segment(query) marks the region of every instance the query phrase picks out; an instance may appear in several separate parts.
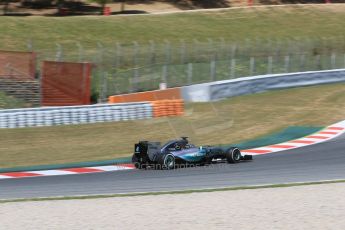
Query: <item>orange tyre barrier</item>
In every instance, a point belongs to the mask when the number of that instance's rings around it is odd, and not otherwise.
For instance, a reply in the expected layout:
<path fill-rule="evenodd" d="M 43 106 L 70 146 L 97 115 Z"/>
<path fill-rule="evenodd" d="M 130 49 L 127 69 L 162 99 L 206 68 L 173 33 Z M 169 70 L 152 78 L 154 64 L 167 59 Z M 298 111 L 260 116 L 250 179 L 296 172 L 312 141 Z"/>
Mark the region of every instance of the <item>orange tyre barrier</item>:
<path fill-rule="evenodd" d="M 184 114 L 184 101 L 182 100 L 181 89 L 179 88 L 170 88 L 172 89 L 159 90 L 142 92 L 129 94 L 117 95 L 109 97 L 109 103 L 117 103 L 140 102 L 147 101 L 151 102 L 153 109 L 153 117 L 177 116 L 180 116 Z"/>
<path fill-rule="evenodd" d="M 183 100 L 179 99 L 175 100 L 163 100 L 153 101 L 151 102 L 153 109 L 153 117 L 157 117 L 174 116 L 180 116 L 184 114 L 184 104 Z"/>

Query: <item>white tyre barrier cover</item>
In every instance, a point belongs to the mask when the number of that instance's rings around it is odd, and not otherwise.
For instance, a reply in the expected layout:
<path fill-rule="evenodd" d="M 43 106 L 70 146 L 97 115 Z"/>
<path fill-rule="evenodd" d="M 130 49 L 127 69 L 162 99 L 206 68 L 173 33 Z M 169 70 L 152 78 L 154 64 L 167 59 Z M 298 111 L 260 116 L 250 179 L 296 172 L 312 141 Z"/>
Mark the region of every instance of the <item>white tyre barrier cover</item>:
<path fill-rule="evenodd" d="M 145 102 L 141 102 L 139 103 L 104 104 L 99 105 L 79 106 L 49 107 L 22 109 L 16 109 L 0 110 L 0 128 L 15 128 L 34 127 L 60 125 L 79 124 L 102 122 L 121 121 L 152 118 L 152 107 L 151 103 Z"/>

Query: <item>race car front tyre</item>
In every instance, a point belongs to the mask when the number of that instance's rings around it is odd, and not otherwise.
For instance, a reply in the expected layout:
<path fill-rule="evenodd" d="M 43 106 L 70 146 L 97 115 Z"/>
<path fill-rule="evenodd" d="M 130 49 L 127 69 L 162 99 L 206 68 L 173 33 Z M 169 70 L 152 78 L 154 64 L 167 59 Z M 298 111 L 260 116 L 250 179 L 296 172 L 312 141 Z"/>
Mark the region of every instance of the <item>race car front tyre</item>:
<path fill-rule="evenodd" d="M 241 153 L 239 149 L 237 148 L 229 148 L 226 153 L 226 156 L 227 162 L 232 164 L 240 162 L 241 158 Z"/>
<path fill-rule="evenodd" d="M 168 170 L 174 169 L 175 167 L 175 158 L 172 154 L 168 153 L 170 154 L 164 154 L 158 158 L 158 161 L 157 161 L 159 169 Z"/>

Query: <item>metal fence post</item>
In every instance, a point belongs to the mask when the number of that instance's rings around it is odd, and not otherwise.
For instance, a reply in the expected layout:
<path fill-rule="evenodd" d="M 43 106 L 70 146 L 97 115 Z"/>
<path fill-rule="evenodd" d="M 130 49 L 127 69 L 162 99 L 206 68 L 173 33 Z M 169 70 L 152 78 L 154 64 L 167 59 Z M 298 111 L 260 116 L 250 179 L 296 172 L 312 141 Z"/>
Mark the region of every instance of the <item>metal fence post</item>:
<path fill-rule="evenodd" d="M 40 72 L 39 70 L 38 76 L 39 88 L 39 106 L 43 106 L 43 96 L 42 87 L 43 77 L 43 73 L 44 63 Z"/>
<path fill-rule="evenodd" d="M 193 82 L 193 63 L 188 63 L 188 74 L 187 72 L 188 83 L 190 86 Z"/>
<path fill-rule="evenodd" d="M 272 74 L 272 70 L 273 60 L 272 56 L 269 56 L 268 58 L 267 73 L 268 74 Z"/>
<path fill-rule="evenodd" d="M 186 45 L 184 40 L 180 40 L 180 63 L 183 64 L 185 63 L 186 49 Z"/>
<path fill-rule="evenodd" d="M 212 55 L 210 62 L 210 79 L 211 81 L 215 81 L 216 79 L 216 55 Z"/>
<path fill-rule="evenodd" d="M 54 60 L 58 61 L 62 61 L 62 56 L 63 52 L 62 47 L 59 43 L 56 43 L 56 49 L 57 47 L 56 54 L 56 59 Z"/>
<path fill-rule="evenodd" d="M 220 39 L 219 50 L 218 60 L 219 58 L 220 60 L 227 57 L 227 48 L 225 44 L 226 44 L 225 40 L 222 36 Z M 218 51 L 217 52 L 218 54 Z"/>
<path fill-rule="evenodd" d="M 231 63 L 230 74 L 231 78 L 235 78 L 236 76 L 236 59 L 232 58 L 234 59 L 231 59 Z"/>
<path fill-rule="evenodd" d="M 332 51 L 331 58 L 331 69 L 336 69 L 336 54 L 333 52 Z"/>
<path fill-rule="evenodd" d="M 111 76 L 107 76 L 107 81 L 110 81 L 111 86 L 113 86 L 115 90 L 116 91 L 110 93 L 114 93 L 115 92 L 116 94 L 120 92 L 119 91 L 116 85 L 116 79 L 119 75 L 119 70 L 121 66 L 121 44 L 118 42 L 116 42 L 114 53 L 114 57 L 113 55 L 112 58 L 111 63 L 114 63 L 114 69 L 110 75 Z M 113 90 L 113 88 L 110 89 Z"/>
<path fill-rule="evenodd" d="M 29 52 L 33 51 L 33 46 L 32 39 L 29 39 L 27 42 L 27 47 L 28 51 L 31 51 Z"/>
<path fill-rule="evenodd" d="M 108 74 L 105 70 L 102 74 L 101 88 L 99 99 L 100 104 L 101 103 L 106 102 L 107 88 L 107 80 Z"/>
<path fill-rule="evenodd" d="M 163 66 L 162 73 L 162 80 L 164 84 L 165 82 L 168 88 L 168 66 L 170 63 L 170 54 L 171 56 L 170 51 L 171 53 L 170 48 L 170 42 L 166 40 L 165 43 L 165 62 Z"/>
<path fill-rule="evenodd" d="M 255 67 L 255 57 L 250 57 L 250 76 L 254 76 L 255 72 L 256 72 Z"/>
<path fill-rule="evenodd" d="M 284 59 L 285 64 L 284 65 L 285 73 L 289 73 L 290 69 L 290 56 L 288 55 L 286 55 Z"/>
<path fill-rule="evenodd" d="M 168 88 L 167 78 L 167 74 L 168 76 L 167 71 L 168 71 L 167 66 L 165 63 L 162 67 L 162 83 L 166 83 L 166 84 Z"/>
<path fill-rule="evenodd" d="M 156 59 L 156 55 L 155 50 L 156 50 L 155 46 L 155 42 L 151 40 L 149 41 L 150 45 L 150 52 L 149 65 L 152 66 L 154 65 Z"/>
<path fill-rule="evenodd" d="M 210 57 L 210 79 L 211 81 L 215 81 L 216 77 L 216 51 L 214 49 L 214 41 L 210 38 L 208 38 L 208 50 L 211 56 Z"/>
<path fill-rule="evenodd" d="M 132 80 L 133 86 L 132 90 L 137 91 L 138 89 L 139 71 L 138 60 L 139 50 L 139 46 L 138 42 L 134 41 L 133 44 L 133 50 L 134 48 L 133 57 L 133 66 L 132 71 L 133 69 L 133 75 Z"/>
<path fill-rule="evenodd" d="M 235 74 L 236 62 L 235 58 L 236 58 L 237 45 L 235 44 L 231 46 L 231 50 L 229 59 L 230 61 L 229 70 L 230 76 L 228 77 L 232 78 L 235 78 Z"/>
<path fill-rule="evenodd" d="M 120 43 L 118 41 L 116 44 L 116 61 L 115 59 L 116 73 L 120 67 L 121 63 L 121 58 L 122 48 Z"/>
<path fill-rule="evenodd" d="M 98 58 L 97 63 L 98 63 L 97 67 L 99 71 L 98 76 L 98 83 L 97 81 L 98 87 L 98 92 L 99 96 L 98 99 L 98 103 L 100 103 L 102 99 L 101 96 L 104 92 L 103 91 L 102 82 L 103 84 L 103 78 L 102 80 L 104 74 L 103 51 L 103 44 L 101 42 L 97 42 L 98 54 Z"/>

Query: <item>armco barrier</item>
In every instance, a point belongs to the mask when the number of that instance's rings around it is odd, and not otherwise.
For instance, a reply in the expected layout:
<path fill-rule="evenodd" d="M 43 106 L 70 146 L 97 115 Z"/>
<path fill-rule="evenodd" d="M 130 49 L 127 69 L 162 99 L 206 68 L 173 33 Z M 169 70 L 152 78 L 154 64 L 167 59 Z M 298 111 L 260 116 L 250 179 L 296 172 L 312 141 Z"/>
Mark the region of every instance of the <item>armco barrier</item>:
<path fill-rule="evenodd" d="M 180 88 L 169 88 L 171 89 L 158 90 L 142 92 L 127 94 L 111 96 L 109 98 L 109 103 L 120 103 L 137 102 L 148 101 L 167 100 L 171 100 L 182 99 L 181 90 Z"/>
<path fill-rule="evenodd" d="M 235 96 L 262 92 L 270 90 L 314 85 L 332 83 L 345 82 L 345 69 L 336 69 L 338 70 L 315 71 L 284 74 L 265 75 L 252 77 L 246 77 L 237 79 L 214 82 L 194 85 L 182 87 L 183 100 L 191 102 L 203 102 L 214 101 Z"/>
<path fill-rule="evenodd" d="M 153 118 L 152 104 L 145 102 L 141 103 L 111 104 L 92 105 L 84 106 L 47 107 L 45 108 L 19 109 L 0 110 L 0 128 L 12 128 L 33 127 L 48 126 L 61 125 L 80 124 L 102 122 L 121 121 L 142 119 Z"/>

